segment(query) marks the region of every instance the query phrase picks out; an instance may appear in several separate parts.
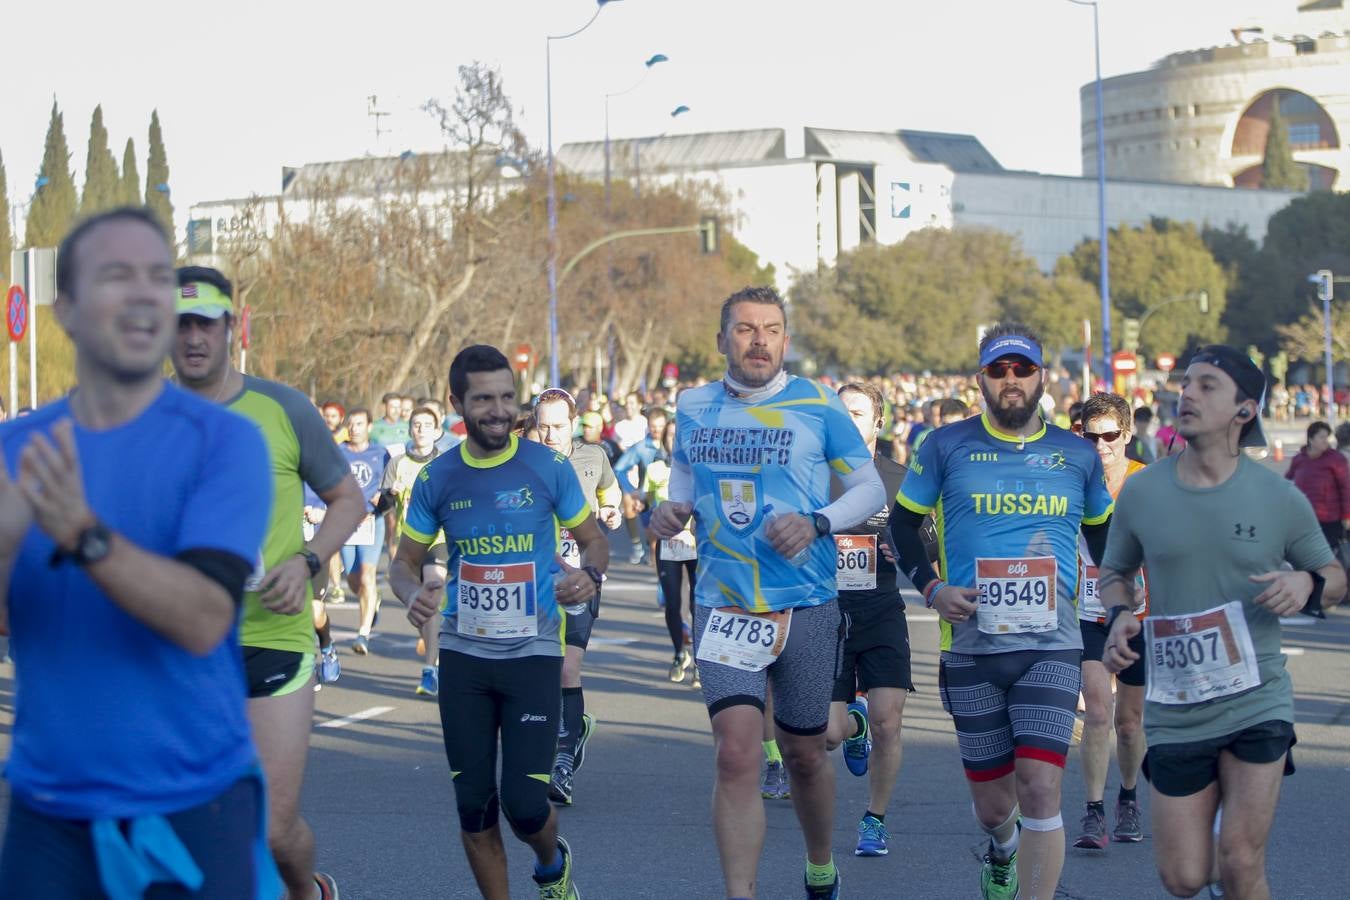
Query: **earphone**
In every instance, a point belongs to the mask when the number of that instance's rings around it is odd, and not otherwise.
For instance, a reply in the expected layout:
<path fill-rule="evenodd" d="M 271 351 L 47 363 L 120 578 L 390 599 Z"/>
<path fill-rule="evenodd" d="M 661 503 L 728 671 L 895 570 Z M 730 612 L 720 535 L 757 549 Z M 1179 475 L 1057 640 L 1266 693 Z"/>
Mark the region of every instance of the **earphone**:
<path fill-rule="evenodd" d="M 1243 407 L 1237 411 L 1236 417 L 1242 419 L 1248 419 L 1252 417 L 1252 412 L 1248 407 Z"/>

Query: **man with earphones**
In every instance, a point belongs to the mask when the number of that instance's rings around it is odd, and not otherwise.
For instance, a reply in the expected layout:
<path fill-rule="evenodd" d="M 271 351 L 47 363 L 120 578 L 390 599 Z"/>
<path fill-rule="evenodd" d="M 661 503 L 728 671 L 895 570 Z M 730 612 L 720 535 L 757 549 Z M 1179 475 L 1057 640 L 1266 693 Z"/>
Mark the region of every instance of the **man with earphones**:
<path fill-rule="evenodd" d="M 268 785 L 269 844 L 291 900 L 335 900 L 338 891 L 331 876 L 315 872 L 315 837 L 298 811 L 314 705 L 315 634 L 310 611 L 311 584 L 364 518 L 369 506 L 322 417 L 305 395 L 291 387 L 240 373 L 231 362 L 233 307 L 231 282 L 217 269 L 193 266 L 178 269 L 178 334 L 171 358 L 180 385 L 200 397 L 223 406 L 253 422 L 260 430 L 270 454 L 274 501 L 266 535 L 252 575 L 246 582 L 239 638 L 243 649 L 248 698 L 248 714 Z M 302 532 L 303 491 L 306 484 L 326 503 L 326 514 L 316 533 L 306 542 Z"/>
<path fill-rule="evenodd" d="M 1156 861 L 1165 889 L 1177 896 L 1193 896 L 1210 883 L 1212 896 L 1261 900 L 1272 896 L 1265 875 L 1265 846 L 1274 817 L 1282 776 L 1293 773 L 1294 705 L 1292 686 L 1282 653 L 1279 617 L 1298 612 L 1316 589 L 1333 599 L 1344 595 L 1345 580 L 1304 494 L 1277 473 L 1247 458 L 1242 449 L 1267 445 L 1259 416 L 1265 393 L 1265 376 L 1245 354 L 1225 345 L 1201 347 L 1185 370 L 1176 424 L 1186 448 L 1138 472 L 1121 490 L 1100 571 L 1099 596 L 1107 612 L 1108 633 L 1103 662 L 1111 672 L 1121 672 L 1140 657 L 1128 644 L 1143 628 L 1146 671 L 1144 774 L 1149 778 Z M 1143 624 L 1130 614 L 1135 573 L 1143 565 L 1149 571 L 1150 611 Z"/>

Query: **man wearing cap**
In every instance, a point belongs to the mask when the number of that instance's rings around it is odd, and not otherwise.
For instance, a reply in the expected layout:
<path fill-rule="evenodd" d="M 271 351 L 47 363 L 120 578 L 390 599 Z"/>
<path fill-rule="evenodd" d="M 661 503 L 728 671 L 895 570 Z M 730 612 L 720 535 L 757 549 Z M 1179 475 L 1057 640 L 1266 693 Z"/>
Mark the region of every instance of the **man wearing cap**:
<path fill-rule="evenodd" d="M 1038 409 L 1045 381 L 1040 340 L 1026 327 L 1007 322 L 990 328 L 980 343 L 978 380 L 987 412 L 938 429 L 917 449 L 890 515 L 890 529 L 902 569 L 941 618 L 939 691 L 945 709 L 952 714 L 977 822 L 991 837 L 980 880 L 984 898 L 1048 900 L 1054 895 L 1065 856 L 1060 787 L 1074 724 L 1080 684 L 1081 637 L 1076 607 L 1080 531 L 1094 559 L 1101 558 L 1112 505 L 1100 460 L 1089 442 L 1042 420 Z M 925 516 L 936 510 L 939 572 L 933 572 L 920 535 Z"/>
<path fill-rule="evenodd" d="M 1246 458 L 1242 448 L 1267 445 L 1260 420 L 1265 388 L 1264 376 L 1246 355 L 1228 346 L 1201 347 L 1185 371 L 1176 425 L 1186 448 L 1147 467 L 1123 487 L 1098 582 L 1109 630 L 1103 663 L 1117 673 L 1140 657 L 1128 644 L 1143 628 L 1146 669 L 1144 774 L 1150 779 L 1156 861 L 1165 889 L 1177 896 L 1193 896 L 1212 880 L 1217 837 L 1218 877 L 1228 898 L 1270 898 L 1263 860 L 1283 775 L 1292 773 L 1294 695 L 1280 646 L 1280 617 L 1299 611 L 1316 588 L 1332 599 L 1344 595 L 1345 580 L 1304 494 L 1273 471 Z M 1150 615 L 1141 625 L 1129 611 L 1134 573 L 1143 565 L 1150 571 Z"/>
<path fill-rule="evenodd" d="M 195 395 L 223 405 L 258 425 L 271 456 L 274 501 L 267 534 L 252 575 L 246 584 L 240 631 L 248 693 L 248 712 L 269 788 L 269 842 L 290 898 L 329 900 L 337 895 L 331 876 L 315 872 L 314 835 L 298 811 L 313 710 L 314 630 L 310 612 L 311 583 L 364 517 L 369 507 L 321 415 L 303 394 L 289 387 L 240 373 L 231 363 L 232 287 L 223 274 L 210 267 L 179 268 L 178 337 L 171 357 L 179 382 Z M 303 491 L 306 484 L 326 503 L 327 511 L 315 535 L 307 543 L 302 535 Z"/>

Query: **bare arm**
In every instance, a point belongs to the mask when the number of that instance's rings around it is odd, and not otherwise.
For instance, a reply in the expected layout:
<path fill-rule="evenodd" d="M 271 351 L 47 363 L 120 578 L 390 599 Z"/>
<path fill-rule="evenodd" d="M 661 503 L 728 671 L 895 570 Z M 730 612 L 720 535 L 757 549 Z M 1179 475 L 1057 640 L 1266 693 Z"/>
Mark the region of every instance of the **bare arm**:
<path fill-rule="evenodd" d="M 391 590 L 405 606 L 411 606 L 413 599 L 423 586 L 423 564 L 429 547 L 405 534 L 401 537 L 396 555 L 390 565 L 388 575 Z"/>

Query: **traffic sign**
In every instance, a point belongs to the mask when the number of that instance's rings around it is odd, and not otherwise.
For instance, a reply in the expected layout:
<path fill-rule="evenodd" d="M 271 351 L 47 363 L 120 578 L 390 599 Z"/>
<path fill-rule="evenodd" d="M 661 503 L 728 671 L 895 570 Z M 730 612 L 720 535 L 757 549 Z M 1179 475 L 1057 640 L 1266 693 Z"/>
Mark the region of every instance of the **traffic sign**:
<path fill-rule="evenodd" d="M 21 341 L 25 335 L 28 327 L 29 307 L 27 297 L 22 287 L 14 284 L 9 290 L 7 296 L 6 312 L 7 328 L 11 341 L 16 342 Z"/>
<path fill-rule="evenodd" d="M 1113 371 L 1120 373 L 1132 373 L 1138 371 L 1138 363 L 1134 354 L 1124 351 L 1119 351 L 1113 354 L 1111 362 Z"/>
<path fill-rule="evenodd" d="M 244 351 L 250 349 L 251 339 L 251 309 L 248 304 L 244 304 L 241 312 L 240 323 L 240 337 L 241 347 Z"/>
<path fill-rule="evenodd" d="M 1174 355 L 1169 353 L 1163 353 L 1158 355 L 1156 362 L 1157 368 L 1165 373 L 1169 372 L 1176 366 L 1176 359 Z"/>
<path fill-rule="evenodd" d="M 514 368 L 519 372 L 523 373 L 528 371 L 533 360 L 533 352 L 530 344 L 523 343 L 516 346 L 513 359 Z"/>

